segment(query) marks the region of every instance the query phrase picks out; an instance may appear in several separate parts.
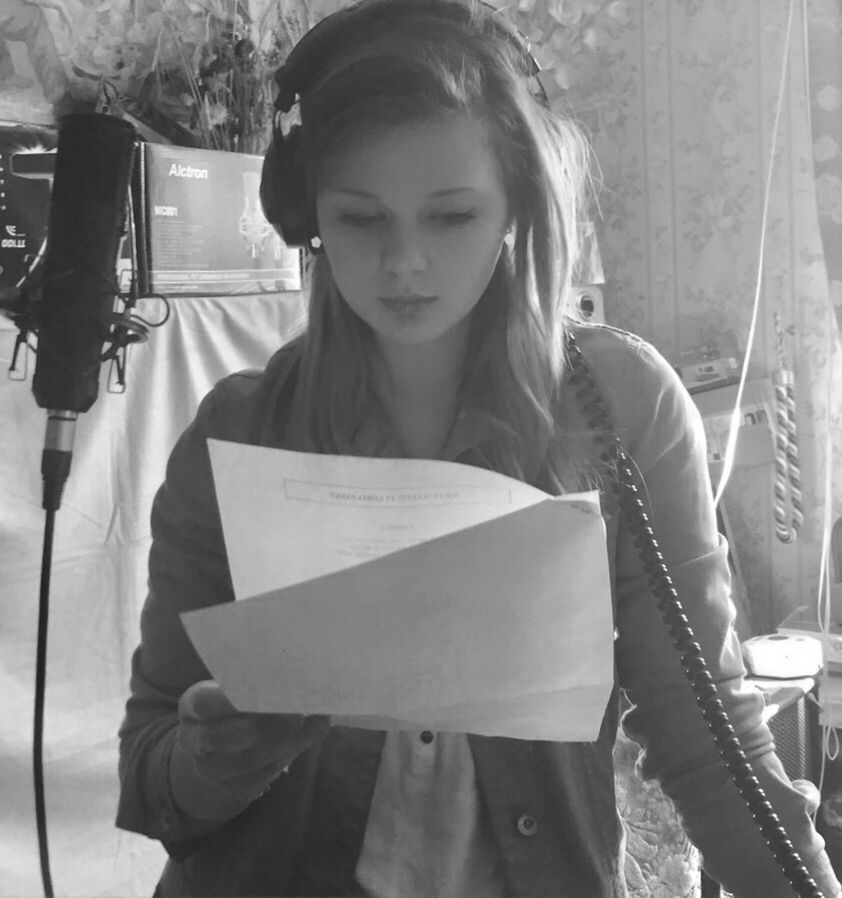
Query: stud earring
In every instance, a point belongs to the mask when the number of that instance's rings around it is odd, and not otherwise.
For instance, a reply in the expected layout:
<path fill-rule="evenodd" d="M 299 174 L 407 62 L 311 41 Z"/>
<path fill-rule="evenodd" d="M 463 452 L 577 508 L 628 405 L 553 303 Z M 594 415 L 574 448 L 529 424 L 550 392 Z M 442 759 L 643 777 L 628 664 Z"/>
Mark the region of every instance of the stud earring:
<path fill-rule="evenodd" d="M 510 251 L 513 248 L 515 240 L 515 235 L 513 229 L 509 229 L 504 236 L 503 242 Z"/>
<path fill-rule="evenodd" d="M 309 248 L 311 253 L 315 255 L 320 253 L 323 245 L 321 240 L 319 236 L 315 235 L 309 239 Z"/>

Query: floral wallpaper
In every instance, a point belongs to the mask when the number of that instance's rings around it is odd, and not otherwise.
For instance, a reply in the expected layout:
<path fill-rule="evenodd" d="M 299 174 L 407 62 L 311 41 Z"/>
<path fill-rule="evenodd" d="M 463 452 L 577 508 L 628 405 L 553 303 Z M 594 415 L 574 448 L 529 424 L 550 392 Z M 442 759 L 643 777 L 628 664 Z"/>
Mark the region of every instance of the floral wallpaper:
<path fill-rule="evenodd" d="M 786 71 L 769 196 L 756 342 L 748 364 L 749 378 L 769 381 L 779 363 L 775 314 L 779 317 L 785 361 L 793 371 L 805 519 L 796 542 L 784 546 L 775 536 L 772 464 L 737 464 L 722 500 L 748 599 L 746 630 L 769 633 L 795 606 L 815 603 L 819 581 L 827 442 L 832 443 L 832 471 L 842 471 L 842 353 L 838 334 L 842 315 L 842 102 L 839 47 L 842 43 L 842 9 L 836 0 L 800 3 L 783 0 L 579 0 L 520 0 L 516 16 L 520 29 L 533 41 L 554 106 L 575 116 L 590 134 L 598 163 L 600 187 L 595 218 L 606 279 L 604 288 L 606 320 L 650 339 L 674 364 L 707 343 L 744 354 L 758 278 L 764 199 L 782 71 Z M 832 495 L 832 520 L 842 514 L 842 484 L 837 476 Z"/>

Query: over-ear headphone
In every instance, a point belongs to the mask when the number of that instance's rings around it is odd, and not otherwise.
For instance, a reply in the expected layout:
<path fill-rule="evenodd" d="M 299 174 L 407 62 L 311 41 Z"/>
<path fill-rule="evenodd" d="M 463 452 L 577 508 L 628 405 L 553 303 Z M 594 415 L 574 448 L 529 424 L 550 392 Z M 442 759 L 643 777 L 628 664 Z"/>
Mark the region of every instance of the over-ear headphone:
<path fill-rule="evenodd" d="M 387 27 L 389 22 L 402 19 L 408 10 L 439 16 L 446 22 L 469 23 L 473 15 L 468 4 L 451 0 L 358 0 L 325 18 L 304 35 L 275 75 L 278 91 L 275 101 L 275 116 L 272 139 L 264 159 L 260 189 L 260 197 L 266 217 L 289 246 L 305 246 L 315 252 L 316 224 L 306 196 L 307 189 L 300 126 L 294 124 L 285 135 L 281 128 L 281 114 L 289 112 L 297 100 L 316 82 L 326 66 L 342 48 L 355 46 L 362 30 L 369 26 Z M 535 94 L 546 105 L 547 99 L 537 76 L 541 69 L 530 50 L 528 40 L 486 0 L 477 0 L 478 5 L 491 11 L 484 21 L 512 44 Z"/>

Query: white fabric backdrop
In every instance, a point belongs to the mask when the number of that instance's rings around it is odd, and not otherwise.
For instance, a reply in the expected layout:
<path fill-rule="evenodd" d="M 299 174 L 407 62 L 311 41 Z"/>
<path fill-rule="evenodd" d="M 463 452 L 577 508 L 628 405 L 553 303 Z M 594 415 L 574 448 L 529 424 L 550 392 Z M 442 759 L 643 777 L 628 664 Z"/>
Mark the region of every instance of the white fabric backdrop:
<path fill-rule="evenodd" d="M 106 393 L 104 368 L 98 402 L 77 423 L 73 465 L 56 525 L 50 606 L 44 760 L 52 878 L 56 896 L 150 896 L 164 859 L 159 844 L 114 828 L 117 796 L 117 732 L 127 691 L 130 657 L 138 637 L 139 614 L 145 596 L 149 509 L 172 445 L 212 383 L 231 371 L 261 365 L 304 319 L 300 293 L 261 296 L 172 299 L 172 316 L 164 326 L 152 332 L 148 342 L 131 348 L 124 395 Z M 46 416 L 36 405 L 30 388 L 35 357 L 29 358 L 29 377 L 23 384 L 6 378 L 16 332 L 7 320 L 0 321 L 0 562 L 0 898 L 41 895 L 31 765 L 33 700 L 40 564 L 44 519 L 41 503 L 40 461 Z M 142 300 L 137 311 L 154 321 L 161 309 L 156 300 Z"/>

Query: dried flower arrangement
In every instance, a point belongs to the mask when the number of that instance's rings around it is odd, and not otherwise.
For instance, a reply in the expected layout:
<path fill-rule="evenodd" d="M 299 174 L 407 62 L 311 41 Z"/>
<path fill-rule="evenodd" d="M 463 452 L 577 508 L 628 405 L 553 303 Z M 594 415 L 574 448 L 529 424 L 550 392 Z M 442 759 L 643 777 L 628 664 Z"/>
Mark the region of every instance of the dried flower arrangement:
<path fill-rule="evenodd" d="M 79 83 L 88 83 L 83 93 L 95 97 L 96 108 L 129 117 L 152 137 L 178 144 L 240 152 L 263 153 L 271 133 L 273 110 L 272 75 L 299 38 L 319 20 L 348 0 L 127 0 L 117 1 L 86 34 L 87 54 L 75 58 L 72 67 L 78 93 Z M 569 89 L 591 79 L 599 69 L 597 48 L 624 24 L 624 3 L 613 0 L 489 0 L 516 23 L 530 41 L 544 71 L 541 79 L 553 103 L 567 104 Z M 580 113 L 583 99 L 576 90 Z"/>
<path fill-rule="evenodd" d="M 295 43 L 322 14 L 306 0 L 274 0 L 255 15 L 258 5 L 254 0 L 139 0 L 110 65 L 96 65 L 97 71 L 88 72 L 79 63 L 73 70 L 77 78 L 96 79 L 96 109 L 130 118 L 144 135 L 176 144 L 247 153 L 262 153 L 268 144 L 273 120 L 273 74 Z"/>

